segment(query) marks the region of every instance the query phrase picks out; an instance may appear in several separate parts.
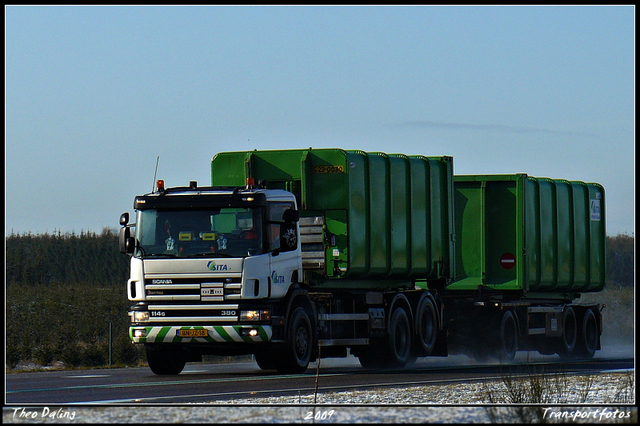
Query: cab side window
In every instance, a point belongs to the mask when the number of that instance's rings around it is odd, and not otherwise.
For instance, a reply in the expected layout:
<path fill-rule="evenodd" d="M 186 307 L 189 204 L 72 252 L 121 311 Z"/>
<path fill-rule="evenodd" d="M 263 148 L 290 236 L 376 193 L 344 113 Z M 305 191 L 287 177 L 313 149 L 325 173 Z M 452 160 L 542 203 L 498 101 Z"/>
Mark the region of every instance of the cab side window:
<path fill-rule="evenodd" d="M 294 209 L 293 203 L 287 202 L 274 202 L 269 204 L 268 213 L 268 219 L 269 223 L 268 227 L 269 251 L 279 250 L 283 252 L 295 250 L 297 246 L 297 228 L 294 223 L 286 223 L 283 219 L 283 215 L 285 211 Z"/>

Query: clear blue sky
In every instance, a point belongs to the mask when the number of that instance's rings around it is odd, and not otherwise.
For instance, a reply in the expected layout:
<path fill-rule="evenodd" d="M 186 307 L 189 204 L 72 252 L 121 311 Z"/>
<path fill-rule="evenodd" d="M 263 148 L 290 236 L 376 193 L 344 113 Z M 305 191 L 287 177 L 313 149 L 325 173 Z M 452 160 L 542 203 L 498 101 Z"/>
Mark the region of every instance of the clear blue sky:
<path fill-rule="evenodd" d="M 6 234 L 100 231 L 105 227 L 116 228 L 121 212 L 132 211 L 133 196 L 152 190 L 156 158 L 160 156 L 158 174 L 170 186 L 186 185 L 191 179 L 210 184 L 210 160 L 217 152 L 230 150 L 334 147 L 396 153 L 453 156 L 455 174 L 527 173 L 532 176 L 598 182 L 606 188 L 609 235 L 635 232 L 635 6 L 465 7 L 228 6 L 193 7 L 99 6 L 77 7 L 5 6 L 5 186 Z"/>

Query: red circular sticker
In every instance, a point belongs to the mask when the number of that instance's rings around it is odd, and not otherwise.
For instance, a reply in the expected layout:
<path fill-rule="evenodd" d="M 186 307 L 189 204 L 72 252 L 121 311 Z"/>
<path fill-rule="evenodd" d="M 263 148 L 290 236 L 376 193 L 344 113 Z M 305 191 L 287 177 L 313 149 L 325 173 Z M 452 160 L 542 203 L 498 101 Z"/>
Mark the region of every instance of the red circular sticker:
<path fill-rule="evenodd" d="M 516 260 L 514 255 L 511 253 L 504 253 L 500 258 L 500 263 L 503 268 L 509 270 L 507 269 L 512 269 L 515 265 Z"/>

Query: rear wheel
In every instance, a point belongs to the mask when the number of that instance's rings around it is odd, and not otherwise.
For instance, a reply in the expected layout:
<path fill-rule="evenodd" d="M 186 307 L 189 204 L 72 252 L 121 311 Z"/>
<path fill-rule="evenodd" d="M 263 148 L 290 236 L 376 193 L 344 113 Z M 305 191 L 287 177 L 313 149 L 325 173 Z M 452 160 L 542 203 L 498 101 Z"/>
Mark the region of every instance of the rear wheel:
<path fill-rule="evenodd" d="M 514 314 L 510 311 L 505 311 L 502 317 L 500 329 L 498 356 L 499 360 L 508 362 L 513 360 L 517 351 L 518 345 L 518 334 L 517 325 Z"/>
<path fill-rule="evenodd" d="M 365 368 L 402 368 L 409 362 L 416 360 L 412 354 L 411 339 L 411 329 L 410 322 L 405 309 L 401 307 L 396 307 L 393 312 L 390 319 L 388 332 L 385 338 L 372 338 L 369 345 L 357 349 L 356 355 L 359 359 L 361 365 Z"/>
<path fill-rule="evenodd" d="M 472 334 L 468 335 L 469 342 L 475 342 L 472 351 L 472 355 L 475 360 L 482 363 L 494 361 L 509 362 L 513 360 L 517 351 L 518 345 L 518 332 L 516 318 L 512 311 L 508 310 L 501 315 L 475 318 L 480 321 L 478 328 L 473 329 Z"/>
<path fill-rule="evenodd" d="M 559 343 L 557 343 L 555 339 L 550 339 L 543 335 L 534 338 L 535 347 L 540 354 L 545 355 L 555 355 L 558 351 L 558 347 Z"/>
<path fill-rule="evenodd" d="M 577 341 L 578 331 L 578 325 L 574 309 L 571 307 L 567 307 L 563 313 L 563 331 L 560 343 L 560 347 L 557 353 L 563 358 L 569 358 L 573 357 Z"/>
<path fill-rule="evenodd" d="M 152 372 L 157 375 L 179 375 L 183 369 L 186 363 L 186 354 L 180 347 L 169 345 L 145 345 L 147 361 Z"/>
<path fill-rule="evenodd" d="M 409 359 L 411 350 L 411 329 L 408 317 L 404 308 L 399 307 L 394 310 L 390 321 L 389 332 L 388 359 L 387 366 L 391 368 L 403 368 Z"/>
<path fill-rule="evenodd" d="M 371 338 L 368 346 L 359 347 L 354 350 L 362 367 L 369 369 L 376 369 L 383 368 L 386 360 L 384 346 L 384 341 L 378 338 Z"/>
<path fill-rule="evenodd" d="M 598 346 L 598 340 L 599 336 L 598 331 L 598 326 L 595 314 L 591 309 L 587 309 L 584 314 L 582 322 L 582 325 L 576 346 L 575 353 L 576 351 L 576 357 L 583 358 L 591 358 L 594 356 Z"/>
<path fill-rule="evenodd" d="M 431 354 L 435 346 L 438 328 L 437 317 L 437 312 L 432 300 L 425 295 L 420 302 L 416 311 L 415 320 L 415 325 L 418 354 L 428 356 Z"/>

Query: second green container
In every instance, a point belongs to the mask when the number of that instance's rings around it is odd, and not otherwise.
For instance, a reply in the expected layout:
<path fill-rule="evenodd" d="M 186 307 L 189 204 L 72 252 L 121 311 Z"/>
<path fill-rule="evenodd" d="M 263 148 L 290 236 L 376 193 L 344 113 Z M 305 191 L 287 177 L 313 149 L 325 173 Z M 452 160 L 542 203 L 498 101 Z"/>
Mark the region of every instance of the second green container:
<path fill-rule="evenodd" d="M 514 290 L 525 293 L 526 297 L 573 297 L 574 293 L 601 291 L 605 284 L 605 230 L 604 189 L 600 184 L 532 177 L 524 174 L 455 176 L 456 268 L 456 281 L 447 288 L 453 290 L 475 290 L 480 287 L 499 290 Z"/>

